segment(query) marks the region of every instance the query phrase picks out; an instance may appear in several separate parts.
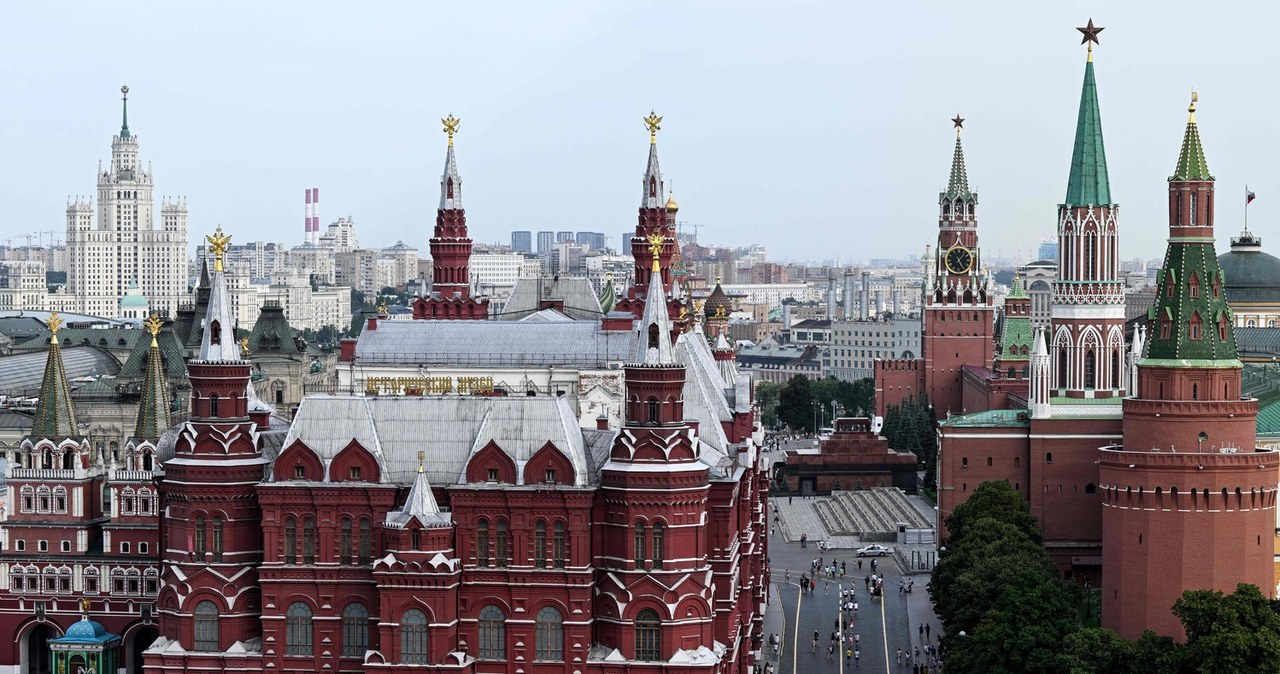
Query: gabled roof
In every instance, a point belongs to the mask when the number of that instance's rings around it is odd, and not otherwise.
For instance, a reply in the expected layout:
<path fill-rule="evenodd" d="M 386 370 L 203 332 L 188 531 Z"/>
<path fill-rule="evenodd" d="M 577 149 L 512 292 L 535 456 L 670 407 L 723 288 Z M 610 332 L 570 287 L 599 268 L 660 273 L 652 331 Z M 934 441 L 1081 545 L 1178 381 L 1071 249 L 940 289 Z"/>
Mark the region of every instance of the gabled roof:
<path fill-rule="evenodd" d="M 520 320 L 538 311 L 544 301 L 554 300 L 563 304 L 562 313 L 571 318 L 581 320 L 599 320 L 604 314 L 601 303 L 588 279 L 579 277 L 541 276 L 521 278 L 517 281 L 499 319 L 505 321 Z"/>
<path fill-rule="evenodd" d="M 425 450 L 424 478 L 435 485 L 465 484 L 465 467 L 472 455 L 494 441 L 519 468 L 550 441 L 574 466 L 574 484 L 585 487 L 596 479 L 587 456 L 588 436 L 605 432 L 611 439 L 615 431 L 584 431 L 565 397 L 408 396 L 369 397 L 317 395 L 304 398 L 282 447 L 287 448 L 300 440 L 326 464 L 354 440 L 373 455 L 380 465 L 384 481 L 410 486 L 417 478 L 417 451 Z M 424 429 L 430 429 L 430 442 L 423 443 Z"/>

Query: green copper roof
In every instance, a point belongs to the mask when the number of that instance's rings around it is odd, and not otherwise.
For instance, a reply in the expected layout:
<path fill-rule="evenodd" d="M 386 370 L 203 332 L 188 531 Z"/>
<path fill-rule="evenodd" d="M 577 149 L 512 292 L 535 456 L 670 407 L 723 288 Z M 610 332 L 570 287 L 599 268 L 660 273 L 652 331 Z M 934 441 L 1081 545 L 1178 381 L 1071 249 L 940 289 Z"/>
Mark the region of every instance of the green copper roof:
<path fill-rule="evenodd" d="M 1029 316 L 1017 316 L 1011 317 L 1006 315 L 1003 320 L 1001 334 L 996 358 L 1003 363 L 1010 361 L 1027 361 L 1032 347 L 1033 335 L 1033 329 Z"/>
<path fill-rule="evenodd" d="M 1207 181 L 1215 179 L 1209 172 L 1202 148 L 1197 124 L 1193 112 L 1188 122 L 1174 175 L 1169 177 L 1168 181 Z"/>
<path fill-rule="evenodd" d="M 613 311 L 616 301 L 616 292 L 613 286 L 612 278 L 608 278 L 600 296 L 599 301 L 602 311 L 606 314 Z"/>
<path fill-rule="evenodd" d="M 1158 295 L 1156 303 L 1149 311 L 1150 324 L 1147 337 L 1147 352 L 1143 361 L 1186 361 L 1232 366 L 1238 362 L 1231 310 L 1222 291 L 1222 276 L 1212 242 L 1202 243 L 1172 243 L 1168 246 L 1163 269 L 1158 279 Z M 1199 339 L 1192 339 L 1192 322 L 1199 322 Z M 1166 338 L 1164 326 L 1167 322 L 1169 326 Z M 1219 322 L 1226 324 L 1219 330 Z"/>
<path fill-rule="evenodd" d="M 75 437 L 79 435 L 75 413 L 58 343 L 56 337 L 50 345 L 31 433 L 32 438 L 58 438 Z"/>
<path fill-rule="evenodd" d="M 1030 423 L 1027 411 L 1020 409 L 1010 409 L 1008 410 L 992 410 L 965 415 L 952 416 L 940 422 L 941 426 L 955 428 L 1028 427 Z"/>
<path fill-rule="evenodd" d="M 951 168 L 947 190 L 945 196 L 948 200 L 957 197 L 970 195 L 961 141 L 957 131 L 957 136 L 953 156 L 953 162 Z"/>
<path fill-rule="evenodd" d="M 153 341 L 148 353 L 146 374 L 143 382 L 135 429 L 133 437 L 156 441 L 170 426 L 170 406 L 168 382 L 165 375 L 164 364 L 160 349 L 157 343 Z"/>
<path fill-rule="evenodd" d="M 1086 65 L 1068 187 L 1064 203 L 1069 206 L 1106 205 L 1112 203 L 1109 187 L 1109 182 L 1093 65 L 1090 60 Z"/>

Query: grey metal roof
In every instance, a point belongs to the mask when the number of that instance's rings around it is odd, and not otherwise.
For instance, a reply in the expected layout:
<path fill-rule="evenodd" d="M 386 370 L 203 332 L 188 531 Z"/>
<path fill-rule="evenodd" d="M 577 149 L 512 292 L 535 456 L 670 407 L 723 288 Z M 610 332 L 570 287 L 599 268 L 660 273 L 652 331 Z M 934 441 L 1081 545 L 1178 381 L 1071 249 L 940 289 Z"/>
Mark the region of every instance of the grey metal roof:
<path fill-rule="evenodd" d="M 556 300 L 563 303 L 563 313 L 573 319 L 586 320 L 599 320 L 604 313 L 590 281 L 586 278 L 551 276 L 521 278 L 517 281 L 499 319 L 506 321 L 522 319 L 538 311 L 543 300 Z"/>
<path fill-rule="evenodd" d="M 14 396 L 34 396 L 38 395 L 48 354 L 48 350 L 39 350 L 0 357 L 0 394 Z M 61 349 L 64 369 L 69 380 L 90 375 L 102 375 L 113 376 L 119 373 L 121 367 L 119 362 L 107 352 L 91 346 L 69 346 Z"/>
<path fill-rule="evenodd" d="M 355 365 L 403 364 L 473 366 L 518 365 L 543 367 L 571 365 L 598 368 L 628 360 L 633 333 L 629 331 L 603 331 L 599 321 L 544 322 L 538 321 L 482 321 L 417 320 L 413 321 L 380 321 L 376 330 L 362 330 L 356 345 Z"/>
<path fill-rule="evenodd" d="M 574 467 L 576 486 L 586 486 L 592 482 L 584 432 L 565 397 L 410 396 L 374 397 L 320 395 L 304 398 L 283 445 L 286 449 L 299 440 L 316 453 L 326 465 L 353 440 L 369 451 L 380 464 L 383 481 L 409 485 L 417 478 L 417 451 L 426 452 L 425 474 L 432 485 L 466 484 L 464 471 L 470 457 L 492 441 L 510 456 L 521 473 L 524 464 L 549 441 L 557 447 Z"/>

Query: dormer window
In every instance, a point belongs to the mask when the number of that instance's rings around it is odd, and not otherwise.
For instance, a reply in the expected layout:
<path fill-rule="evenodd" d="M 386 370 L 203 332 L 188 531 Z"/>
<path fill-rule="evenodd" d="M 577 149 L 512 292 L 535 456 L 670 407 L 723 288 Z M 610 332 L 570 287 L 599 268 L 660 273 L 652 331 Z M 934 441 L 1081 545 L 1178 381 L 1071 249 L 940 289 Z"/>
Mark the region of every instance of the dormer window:
<path fill-rule="evenodd" d="M 648 331 L 648 348 L 657 350 L 659 341 L 659 329 L 656 323 L 650 325 Z"/>
<path fill-rule="evenodd" d="M 454 199 L 454 183 L 451 177 L 447 179 L 446 188 L 446 195 L 448 199 Z"/>
<path fill-rule="evenodd" d="M 487 471 L 487 481 L 492 482 L 497 482 L 499 478 L 497 468 L 489 468 Z"/>
<path fill-rule="evenodd" d="M 210 345 L 217 345 L 221 343 L 220 324 L 217 320 L 211 322 L 209 326 L 210 332 Z"/>
<path fill-rule="evenodd" d="M 548 483 L 556 483 L 556 472 L 554 468 L 547 468 L 545 471 L 544 481 Z"/>
<path fill-rule="evenodd" d="M 1228 326 L 1225 313 L 1219 314 L 1218 324 L 1219 341 L 1227 341 L 1227 330 Z"/>
<path fill-rule="evenodd" d="M 349 469 L 349 479 L 354 480 L 361 480 L 361 468 L 358 466 L 351 466 Z"/>
<path fill-rule="evenodd" d="M 1171 323 L 1168 318 L 1163 318 L 1160 323 L 1160 339 L 1169 339 L 1171 336 Z"/>
<path fill-rule="evenodd" d="M 1193 313 L 1193 314 L 1189 322 L 1189 336 L 1192 341 L 1199 341 L 1202 337 L 1202 321 L 1198 313 Z"/>
<path fill-rule="evenodd" d="M 297 479 L 301 479 L 305 478 L 306 474 L 305 467 L 301 464 L 296 464 L 294 470 L 294 477 Z"/>
<path fill-rule="evenodd" d="M 1189 296 L 1191 299 L 1195 299 L 1199 298 L 1200 292 L 1200 286 L 1198 277 L 1193 271 L 1188 280 L 1188 286 Z"/>

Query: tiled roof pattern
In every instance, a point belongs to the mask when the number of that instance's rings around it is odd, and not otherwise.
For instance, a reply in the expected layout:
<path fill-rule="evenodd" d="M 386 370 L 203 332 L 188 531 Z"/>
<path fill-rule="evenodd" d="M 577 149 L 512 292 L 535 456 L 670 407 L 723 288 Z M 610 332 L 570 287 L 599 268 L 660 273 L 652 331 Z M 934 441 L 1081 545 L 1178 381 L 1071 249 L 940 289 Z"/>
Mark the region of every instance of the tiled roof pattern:
<path fill-rule="evenodd" d="M 170 427 L 170 402 L 168 381 L 164 368 L 164 360 L 157 341 L 157 346 L 149 346 L 146 372 L 142 387 L 133 437 L 149 439 L 155 441 Z"/>
<path fill-rule="evenodd" d="M 1208 181 L 1213 179 L 1208 170 L 1199 135 L 1197 123 L 1193 119 L 1188 122 L 1174 175 L 1170 177 L 1168 181 L 1183 180 L 1197 180 Z"/>
<path fill-rule="evenodd" d="M 1094 65 L 1091 60 L 1086 65 L 1067 192 L 1064 203 L 1069 206 L 1108 205 L 1112 203 L 1109 188 L 1109 182 L 1094 72 Z"/>
<path fill-rule="evenodd" d="M 1161 360 L 1233 361 L 1238 357 L 1231 311 L 1224 297 L 1214 294 L 1215 282 L 1220 283 L 1221 274 L 1212 242 L 1199 243 L 1171 243 L 1168 247 L 1162 270 L 1158 278 L 1158 297 L 1147 315 L 1151 322 L 1148 330 L 1146 358 Z M 1194 318 L 1200 322 L 1200 339 L 1192 339 L 1190 326 Z M 1168 337 L 1164 337 L 1161 326 L 1166 320 L 1171 323 Z M 1220 319 L 1225 322 L 1225 335 L 1221 335 L 1218 327 Z M 1191 280 L 1195 282 L 1196 289 L 1193 296 Z M 1174 292 L 1168 292 L 1171 284 Z"/>
<path fill-rule="evenodd" d="M 358 339 L 356 349 L 356 364 L 440 364 L 490 366 L 507 364 L 545 367 L 574 364 L 585 367 L 603 367 L 628 360 L 634 332 L 628 331 L 605 331 L 598 321 L 380 321 L 376 330 L 363 330 Z"/>
<path fill-rule="evenodd" d="M 78 436 L 78 427 L 70 390 L 62 362 L 60 346 L 56 341 L 49 348 L 39 395 L 39 399 L 33 421 L 31 436 L 39 438 L 62 438 Z"/>
<path fill-rule="evenodd" d="M 957 134 L 948 184 L 944 197 L 948 199 L 953 199 L 957 197 L 968 197 L 970 193 L 961 140 Z"/>

